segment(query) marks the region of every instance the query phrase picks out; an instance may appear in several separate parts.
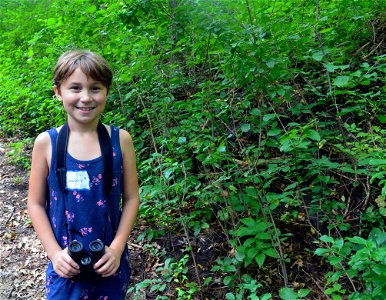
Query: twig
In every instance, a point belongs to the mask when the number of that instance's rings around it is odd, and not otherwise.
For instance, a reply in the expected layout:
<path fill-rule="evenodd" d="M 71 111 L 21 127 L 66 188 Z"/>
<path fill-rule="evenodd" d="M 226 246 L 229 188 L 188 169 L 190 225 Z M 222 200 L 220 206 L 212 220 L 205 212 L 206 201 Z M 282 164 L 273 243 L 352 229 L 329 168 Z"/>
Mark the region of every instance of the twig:
<path fill-rule="evenodd" d="M 281 246 L 281 242 L 279 238 L 279 234 L 270 208 L 269 205 L 267 206 L 264 205 L 259 197 L 257 197 L 260 205 L 262 209 L 261 210 L 262 214 L 267 225 L 268 223 L 268 219 L 264 211 L 265 206 L 268 209 L 271 221 L 274 228 L 275 233 L 273 234 L 270 232 L 271 245 L 279 256 L 279 262 L 285 287 L 287 287 L 289 282 L 288 281 L 288 276 L 285 263 L 284 254 Z M 258 193 L 256 190 L 256 195 L 258 195 Z M 276 243 L 275 241 L 276 238 Z"/>
<path fill-rule="evenodd" d="M 148 120 L 149 125 L 154 149 L 157 154 L 158 152 L 158 151 L 155 139 L 154 132 L 151 120 L 149 115 L 146 111 L 145 113 Z M 138 96 L 144 109 L 146 110 L 146 107 L 142 98 L 140 94 L 138 94 Z"/>
<path fill-rule="evenodd" d="M 115 83 L 116 87 L 116 90 L 119 96 L 122 112 L 123 116 L 126 117 L 126 114 L 127 112 L 125 107 L 123 98 L 122 98 L 120 86 L 119 87 L 118 83 Z"/>
<path fill-rule="evenodd" d="M 16 207 L 12 206 L 12 212 L 10 212 L 10 216 L 8 218 L 5 223 L 6 224 L 10 221 L 13 216 L 14 216 L 15 208 Z"/>
<path fill-rule="evenodd" d="M 139 245 L 135 244 L 131 242 L 126 243 L 129 245 L 127 246 L 130 246 L 134 248 L 141 249 L 143 249 L 143 247 Z"/>
<path fill-rule="evenodd" d="M 378 49 L 384 42 L 384 40 L 381 40 L 379 44 L 369 53 L 367 55 L 362 58 L 365 59 L 366 59 Z"/>
<path fill-rule="evenodd" d="M 198 284 L 200 289 L 199 290 L 201 298 L 201 299 L 205 299 L 202 293 L 202 283 L 200 277 L 199 270 L 198 272 L 198 267 L 192 245 L 190 239 L 190 235 L 187 228 L 186 223 L 183 217 L 182 211 L 181 210 L 179 206 L 178 210 L 180 218 L 184 231 L 185 235 L 186 235 L 190 252 L 192 257 L 193 263 L 194 266 Z M 187 178 L 186 170 L 184 165 L 182 162 L 182 168 L 184 175 L 184 192 L 182 196 L 181 203 L 185 198 L 186 193 L 185 193 Z"/>
<path fill-rule="evenodd" d="M 302 272 L 306 274 L 314 283 L 321 292 L 325 299 L 331 299 L 327 296 L 329 295 L 325 295 L 325 289 L 323 289 L 320 285 L 309 273 L 302 269 Z"/>

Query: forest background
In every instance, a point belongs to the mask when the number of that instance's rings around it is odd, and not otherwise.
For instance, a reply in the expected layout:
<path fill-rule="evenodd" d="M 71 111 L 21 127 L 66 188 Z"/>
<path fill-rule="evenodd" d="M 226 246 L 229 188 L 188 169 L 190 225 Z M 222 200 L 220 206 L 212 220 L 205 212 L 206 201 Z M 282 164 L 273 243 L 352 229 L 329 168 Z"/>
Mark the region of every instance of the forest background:
<path fill-rule="evenodd" d="M 11 143 L 10 160 L 27 170 L 30 166 L 29 154 L 35 136 L 40 132 L 63 123 L 65 117 L 60 103 L 53 98 L 51 74 L 58 56 L 67 49 L 82 48 L 98 52 L 110 62 L 115 72 L 115 80 L 103 121 L 129 130 L 133 136 L 137 153 L 141 201 L 135 241 L 140 244 L 146 261 L 142 279 L 131 284 L 127 297 L 133 299 L 384 299 L 386 292 L 386 234 L 384 230 L 386 211 L 385 83 L 386 63 L 386 2 L 382 0 L 242 0 L 137 0 L 115 1 L 89 0 L 0 0 L 0 136 L 18 138 Z"/>

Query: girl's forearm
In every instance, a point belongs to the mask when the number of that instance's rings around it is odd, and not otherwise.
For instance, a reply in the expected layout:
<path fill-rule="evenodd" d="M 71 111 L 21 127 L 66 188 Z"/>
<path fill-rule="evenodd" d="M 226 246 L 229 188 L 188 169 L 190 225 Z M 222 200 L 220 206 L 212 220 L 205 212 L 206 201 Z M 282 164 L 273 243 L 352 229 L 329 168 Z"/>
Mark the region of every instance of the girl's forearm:
<path fill-rule="evenodd" d="M 60 246 L 57 242 L 51 227 L 48 217 L 44 208 L 39 205 L 29 205 L 28 210 L 31 220 L 33 226 L 37 235 L 43 246 L 47 254 L 49 259 L 52 259 L 55 253 L 62 250 Z"/>
<path fill-rule="evenodd" d="M 123 252 L 134 225 L 139 205 L 139 200 L 137 196 L 132 199 L 128 200 L 125 204 L 123 208 L 122 214 L 118 228 L 117 232 L 110 246 L 112 248 L 118 250 L 122 253 Z"/>

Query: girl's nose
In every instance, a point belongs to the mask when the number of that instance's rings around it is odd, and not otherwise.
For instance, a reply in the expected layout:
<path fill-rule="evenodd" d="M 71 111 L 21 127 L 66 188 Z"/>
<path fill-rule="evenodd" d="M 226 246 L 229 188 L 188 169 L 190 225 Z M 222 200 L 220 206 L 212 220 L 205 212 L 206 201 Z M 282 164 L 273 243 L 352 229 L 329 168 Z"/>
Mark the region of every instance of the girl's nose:
<path fill-rule="evenodd" d="M 92 96 L 90 91 L 86 90 L 83 93 L 82 91 L 81 99 L 79 99 L 83 102 L 88 102 L 92 101 Z"/>

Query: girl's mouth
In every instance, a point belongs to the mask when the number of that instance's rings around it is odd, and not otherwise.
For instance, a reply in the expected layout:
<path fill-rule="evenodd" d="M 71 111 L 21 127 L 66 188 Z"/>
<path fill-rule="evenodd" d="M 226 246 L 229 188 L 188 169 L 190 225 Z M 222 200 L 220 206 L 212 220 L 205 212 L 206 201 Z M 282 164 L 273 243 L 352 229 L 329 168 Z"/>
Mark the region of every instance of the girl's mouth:
<path fill-rule="evenodd" d="M 94 109 L 96 107 L 78 107 L 76 108 L 82 111 L 90 111 Z"/>

